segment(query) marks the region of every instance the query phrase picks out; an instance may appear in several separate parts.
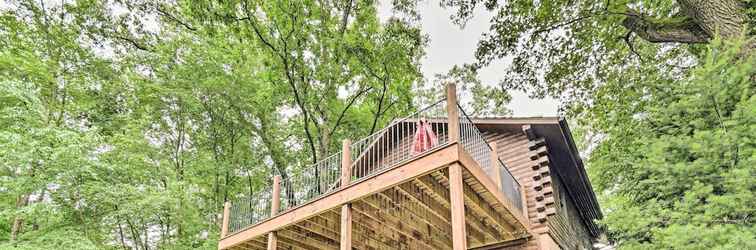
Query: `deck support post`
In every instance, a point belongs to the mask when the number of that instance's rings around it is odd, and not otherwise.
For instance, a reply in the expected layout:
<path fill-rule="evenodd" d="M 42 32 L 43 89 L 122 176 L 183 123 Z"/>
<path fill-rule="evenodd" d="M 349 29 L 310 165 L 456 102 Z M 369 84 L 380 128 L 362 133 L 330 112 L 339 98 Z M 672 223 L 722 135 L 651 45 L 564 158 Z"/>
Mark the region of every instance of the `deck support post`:
<path fill-rule="evenodd" d="M 494 180 L 494 182 L 501 191 L 503 185 L 501 175 L 501 171 L 503 171 L 499 168 L 505 167 L 499 164 L 498 150 L 497 143 L 493 142 L 489 144 L 492 150 L 491 154 L 491 158 L 492 170 L 491 176 Z"/>
<path fill-rule="evenodd" d="M 467 250 L 467 238 L 465 217 L 464 196 L 463 187 L 464 183 L 462 166 L 458 163 L 455 163 L 449 166 L 449 178 L 450 200 L 452 227 L 452 242 L 454 250 Z"/>
<path fill-rule="evenodd" d="M 273 179 L 273 183 L 271 211 L 271 217 L 275 216 L 279 210 L 280 204 L 281 175 L 276 175 Z M 275 231 L 268 233 L 268 239 L 267 250 L 277 250 L 277 236 Z"/>
<path fill-rule="evenodd" d="M 452 83 L 448 83 L 446 86 L 446 95 L 448 127 L 449 141 L 452 142 L 458 142 L 460 138 L 460 132 L 459 111 L 457 102 L 456 85 Z"/>
<path fill-rule="evenodd" d="M 219 238 L 224 238 L 228 233 L 228 228 L 229 224 L 231 203 L 227 200 L 224 204 L 223 216 L 222 218 L 221 237 Z"/>
<path fill-rule="evenodd" d="M 342 205 L 341 211 L 340 230 L 340 250 L 352 250 L 352 211 L 351 204 L 347 203 L 347 204 Z M 341 179 L 340 177 L 341 187 L 345 187 L 349 185 L 351 181 L 351 170 L 352 162 L 350 149 L 351 141 L 348 139 L 344 139 L 342 145 Z"/>

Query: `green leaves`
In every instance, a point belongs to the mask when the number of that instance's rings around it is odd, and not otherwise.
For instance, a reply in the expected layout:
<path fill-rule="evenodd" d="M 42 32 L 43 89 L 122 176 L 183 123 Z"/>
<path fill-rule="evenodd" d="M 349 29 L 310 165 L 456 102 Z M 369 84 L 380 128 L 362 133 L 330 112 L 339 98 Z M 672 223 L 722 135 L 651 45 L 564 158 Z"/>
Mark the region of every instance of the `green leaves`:
<path fill-rule="evenodd" d="M 663 80 L 621 81 L 621 90 L 611 82 L 602 88 L 615 90 L 596 96 L 594 108 L 588 109 L 587 124 L 599 124 L 596 132 L 604 136 L 590 156 L 589 170 L 597 192 L 601 194 L 606 217 L 603 221 L 609 234 L 622 248 L 633 249 L 666 248 L 707 249 L 735 249 L 756 244 L 752 236 L 755 230 L 752 219 L 756 212 L 753 196 L 756 185 L 751 179 L 756 171 L 753 155 L 756 141 L 754 134 L 754 86 L 753 81 L 755 57 L 741 53 L 742 42 L 727 42 L 715 41 L 692 74 L 671 84 Z"/>
<path fill-rule="evenodd" d="M 38 239 L 44 239 L 66 248 L 216 249 L 222 203 L 269 185 L 272 173 L 286 174 L 338 150 L 341 139 L 363 137 L 414 108 L 412 90 L 420 80 L 419 61 L 426 41 L 416 26 L 399 18 L 380 23 L 374 2 L 306 1 L 180 1 L 176 2 L 130 1 L 84 1 L 53 3 L 33 1 L 9 2 L 0 19 L 0 178 L 0 218 L 11 223 L 0 224 L 0 247 L 52 248 Z M 71 236 L 79 245 L 73 244 L 60 237 L 73 230 L 80 232 Z"/>

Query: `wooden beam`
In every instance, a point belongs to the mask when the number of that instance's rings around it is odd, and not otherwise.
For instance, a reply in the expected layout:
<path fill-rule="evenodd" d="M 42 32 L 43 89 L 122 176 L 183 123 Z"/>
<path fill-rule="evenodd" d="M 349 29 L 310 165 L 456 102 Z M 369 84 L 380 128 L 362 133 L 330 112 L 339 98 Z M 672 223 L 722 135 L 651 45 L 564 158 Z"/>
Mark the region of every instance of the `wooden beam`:
<path fill-rule="evenodd" d="M 529 230 L 526 225 L 526 218 L 522 217 L 522 213 L 520 213 L 514 208 L 513 204 L 508 200 L 500 189 L 498 189 L 491 179 L 486 176 L 482 169 L 469 154 L 461 150 L 459 156 L 459 160 L 465 168 L 469 174 L 473 176 L 487 191 L 501 203 L 507 213 L 516 220 L 511 222 L 516 228 L 524 229 L 525 231 Z"/>
<path fill-rule="evenodd" d="M 340 232 L 340 250 L 352 250 L 352 213 L 351 206 L 349 203 L 342 205 L 341 209 Z M 342 186 L 346 186 L 350 184 L 351 180 L 351 166 L 352 166 L 350 149 L 351 141 L 347 139 L 344 139 L 342 145 L 341 182 Z"/>
<path fill-rule="evenodd" d="M 467 235 L 465 225 L 465 212 L 464 199 L 462 165 L 455 163 L 449 167 L 449 180 L 450 198 L 451 208 L 453 248 L 455 250 L 467 250 Z"/>
<path fill-rule="evenodd" d="M 393 242 L 401 243 L 414 244 L 406 240 L 412 240 L 416 245 L 410 249 L 439 249 L 441 246 L 434 244 L 426 237 L 420 237 L 412 231 L 417 231 L 417 228 L 408 225 L 407 222 L 402 220 L 391 214 L 386 212 L 376 204 L 372 202 L 367 202 L 363 199 L 362 201 L 353 203 L 354 211 L 360 213 L 362 217 L 371 219 L 374 222 L 366 221 L 362 222 L 374 229 L 379 233 L 391 238 Z"/>
<path fill-rule="evenodd" d="M 449 195 L 448 186 L 445 186 L 430 176 L 424 176 L 412 182 L 416 185 L 428 191 L 431 196 L 436 202 L 440 203 L 440 206 L 444 208 L 444 213 L 448 215 L 450 212 L 451 205 L 448 199 Z M 470 238 L 481 244 L 487 244 L 487 239 L 494 240 L 500 237 L 500 233 L 487 224 L 482 220 L 475 216 L 470 216 L 465 220 L 470 226 L 467 233 Z M 443 174 L 437 172 L 432 174 L 434 176 Z M 444 180 L 448 182 L 444 176 Z"/>
<path fill-rule="evenodd" d="M 446 86 L 447 115 L 448 118 L 449 142 L 455 142 L 459 141 L 460 137 L 459 117 L 459 113 L 457 101 L 456 86 L 454 83 L 448 83 Z"/>
<path fill-rule="evenodd" d="M 229 224 L 231 203 L 227 200 L 224 204 L 223 216 L 222 220 L 221 233 L 221 238 L 224 238 L 228 233 L 228 228 Z"/>
<path fill-rule="evenodd" d="M 365 245 L 365 247 L 356 247 L 359 249 L 396 249 L 402 244 L 409 245 L 411 249 L 426 249 L 415 242 L 401 242 L 402 238 L 400 237 L 400 233 L 395 231 L 391 228 L 384 225 L 379 221 L 362 213 L 355 208 L 353 215 L 354 215 L 354 227 L 358 233 L 354 235 L 357 241 Z M 405 237 L 404 239 L 409 239 Z"/>
<path fill-rule="evenodd" d="M 423 157 L 413 159 L 401 166 L 389 169 L 358 183 L 352 184 L 330 194 L 317 199 L 272 218 L 225 238 L 219 242 L 219 248 L 224 249 L 237 245 L 246 240 L 298 222 L 344 204 L 381 191 L 415 178 L 445 167 L 449 164 L 457 161 L 459 156 L 459 145 L 455 142 L 441 147 L 433 149 Z"/>
<path fill-rule="evenodd" d="M 511 239 L 512 231 L 514 231 L 514 227 L 507 222 L 486 200 L 479 196 L 477 192 L 464 181 L 464 176 L 465 172 L 463 170 L 463 187 L 464 199 L 470 212 L 484 219 L 482 224 L 486 225 L 493 226 L 500 236 L 494 238 L 497 240 L 501 240 L 501 235 L 508 235 Z M 442 174 L 439 175 L 435 175 L 434 177 L 439 178 L 443 181 L 448 182 L 452 181 Z"/>
<path fill-rule="evenodd" d="M 352 250 L 352 212 L 350 204 L 346 204 L 342 205 L 341 212 L 341 225 L 340 250 Z"/>
<path fill-rule="evenodd" d="M 335 236 L 334 238 L 334 242 L 340 242 L 340 209 L 336 210 L 330 210 L 326 212 L 319 214 L 315 217 L 305 220 L 305 222 L 312 222 L 316 226 L 326 228 L 326 233 L 331 233 Z M 352 221 L 352 239 L 352 247 L 359 249 L 369 249 L 369 247 L 376 248 L 364 242 L 357 240 L 354 232 L 359 222 L 356 218 L 355 212 L 353 208 L 352 211 L 353 218 Z M 333 229 L 328 227 L 327 225 L 334 225 Z"/>
<path fill-rule="evenodd" d="M 280 189 L 281 175 L 275 175 L 273 181 L 272 203 L 271 206 L 271 217 L 274 217 L 277 213 L 279 209 L 280 205 Z M 278 244 L 276 232 L 270 232 L 268 235 L 268 239 L 267 250 L 276 250 Z"/>
<path fill-rule="evenodd" d="M 328 249 L 333 249 L 335 248 L 330 248 L 323 245 L 317 244 L 312 244 L 312 241 L 305 241 L 306 237 L 294 233 L 289 230 L 281 230 L 277 232 L 277 236 L 282 243 L 289 245 L 296 249 L 296 248 L 303 249 L 311 250 Z"/>
<path fill-rule="evenodd" d="M 342 141 L 342 153 L 341 172 L 340 181 L 342 187 L 350 184 L 351 180 L 352 170 L 351 147 L 351 142 L 348 138 Z"/>
<path fill-rule="evenodd" d="M 299 227 L 291 226 L 284 229 L 277 231 L 277 235 L 287 235 L 291 239 L 302 245 L 314 247 L 318 249 L 338 249 L 340 244 L 336 241 L 333 241 L 325 237 L 315 234 L 308 230 Z"/>
<path fill-rule="evenodd" d="M 330 222 L 323 216 L 326 216 L 322 214 L 317 216 L 307 219 L 298 223 L 293 225 L 315 234 L 333 241 L 338 242 L 340 238 L 338 231 L 338 229 L 334 229 L 328 228 L 327 224 Z"/>
<path fill-rule="evenodd" d="M 526 222 L 525 227 L 529 229 L 531 225 L 531 223 L 529 217 L 528 210 L 527 195 L 526 197 L 527 191 L 526 193 L 527 188 L 525 185 L 521 184 L 520 188 L 522 209 L 522 215 L 525 220 L 524 222 L 525 224 Z"/>
<path fill-rule="evenodd" d="M 413 231 L 413 234 L 418 234 L 422 235 L 439 248 L 447 247 L 448 249 L 452 245 L 451 239 L 448 234 L 450 227 L 448 229 L 442 228 L 436 223 L 428 221 L 428 216 L 418 213 L 423 209 L 418 207 L 410 207 L 408 206 L 415 203 L 403 199 L 404 197 L 398 191 L 388 190 L 362 200 L 367 200 L 373 197 L 372 205 L 377 205 L 389 203 L 392 208 L 381 207 L 382 210 L 392 209 L 399 212 L 393 215 L 407 226 L 407 228 Z M 392 192 L 391 195 L 385 193 L 387 192 Z"/>

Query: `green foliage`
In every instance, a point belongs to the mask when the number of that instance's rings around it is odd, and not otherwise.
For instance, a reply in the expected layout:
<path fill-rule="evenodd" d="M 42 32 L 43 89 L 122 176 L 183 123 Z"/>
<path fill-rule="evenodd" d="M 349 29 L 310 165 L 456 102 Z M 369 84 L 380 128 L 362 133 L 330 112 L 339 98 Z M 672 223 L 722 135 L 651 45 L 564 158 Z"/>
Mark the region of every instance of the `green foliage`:
<path fill-rule="evenodd" d="M 477 61 L 467 66 L 473 69 L 485 67 L 502 59 L 513 61 L 502 69 L 500 85 L 502 89 L 524 91 L 534 97 L 551 97 L 563 100 L 567 111 L 572 112 L 570 105 L 586 103 L 595 93 L 596 88 L 624 71 L 628 67 L 647 64 L 655 65 L 667 63 L 684 66 L 680 60 L 666 61 L 670 58 L 684 58 L 690 56 L 687 46 L 648 43 L 624 27 L 622 23 L 630 6 L 642 6 L 643 14 L 652 16 L 669 17 L 679 16 L 680 6 L 674 1 L 623 0 L 619 1 L 584 1 L 562 0 L 533 1 L 521 0 L 508 1 L 486 0 L 463 0 L 459 1 L 445 0 L 440 5 L 456 11 L 451 20 L 463 27 L 479 10 L 484 9 L 492 14 L 489 30 L 481 37 L 475 54 Z M 692 51 L 702 46 L 694 45 Z"/>
<path fill-rule="evenodd" d="M 650 69 L 642 69 L 619 81 L 608 82 L 594 98 L 594 105 L 587 110 L 585 120 L 602 139 L 590 156 L 589 171 L 597 192 L 601 195 L 606 216 L 603 222 L 610 236 L 624 249 L 752 249 L 756 247 L 756 230 L 753 219 L 756 214 L 755 183 L 752 178 L 756 173 L 756 88 L 754 82 L 756 57 L 751 54 L 741 54 L 741 43 L 715 41 L 700 60 L 700 66 L 694 69 L 690 75 L 679 80 L 647 77 Z"/>
<path fill-rule="evenodd" d="M 269 184 L 273 173 L 287 174 L 337 150 L 343 138 L 361 138 L 415 108 L 413 89 L 420 83 L 419 62 L 426 40 L 413 24 L 396 18 L 381 24 L 373 1 L 355 1 L 353 6 L 339 1 L 99 1 L 85 0 L 56 2 L 23 0 L 2 2 L 0 22 L 0 219 L 0 248 L 22 249 L 115 249 L 216 249 L 223 202 L 255 191 Z"/>

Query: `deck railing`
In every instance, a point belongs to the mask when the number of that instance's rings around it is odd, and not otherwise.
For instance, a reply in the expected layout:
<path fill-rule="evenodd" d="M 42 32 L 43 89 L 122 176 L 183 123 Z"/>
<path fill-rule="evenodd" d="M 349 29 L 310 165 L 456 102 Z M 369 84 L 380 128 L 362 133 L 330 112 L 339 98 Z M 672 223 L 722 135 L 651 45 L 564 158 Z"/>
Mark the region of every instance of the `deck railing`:
<path fill-rule="evenodd" d="M 234 200 L 230 210 L 229 217 L 228 232 L 236 232 L 246 227 L 246 226 L 255 224 L 271 217 L 271 210 L 272 190 L 272 186 L 268 186 L 248 196 L 240 197 Z"/>
<path fill-rule="evenodd" d="M 486 142 L 481 133 L 466 113 L 465 113 L 463 108 L 458 104 L 457 106 L 459 110 L 460 138 L 460 143 L 464 149 L 479 165 L 489 176 L 493 176 L 493 167 L 491 159 L 492 150 L 489 144 Z"/>
<path fill-rule="evenodd" d="M 338 182 L 341 174 L 341 168 L 342 152 L 337 152 L 315 163 L 299 169 L 288 175 L 288 177 L 281 180 L 281 204 L 279 208 L 279 213 L 283 212 L 337 190 L 340 186 Z"/>
<path fill-rule="evenodd" d="M 522 200 L 520 190 L 520 185 L 498 157 L 495 161 L 491 157 L 493 150 L 490 145 L 486 142 L 481 133 L 461 106 L 458 105 L 460 120 L 460 143 L 464 149 L 480 166 L 489 177 L 495 178 L 495 176 L 500 176 L 501 190 L 514 206 L 522 213 Z M 498 175 L 493 171 L 499 171 Z"/>
<path fill-rule="evenodd" d="M 449 140 L 448 134 L 446 100 L 444 99 L 430 105 L 410 115 L 394 121 L 383 129 L 350 145 L 351 158 L 353 163 L 352 168 L 352 181 L 359 181 L 398 164 L 415 157 L 422 153 L 446 144 Z M 432 132 L 425 135 L 432 138 L 413 143 L 414 138 L 418 132 L 418 126 L 422 126 L 425 130 L 428 126 Z"/>
<path fill-rule="evenodd" d="M 499 174 L 501 178 L 501 190 L 514 206 L 522 214 L 524 209 L 523 204 L 521 189 L 521 187 L 519 183 L 504 164 L 501 160 L 498 160 L 498 169 L 500 172 Z"/>
<path fill-rule="evenodd" d="M 353 143 L 349 144 L 349 155 L 352 160 L 351 171 L 351 183 L 358 182 L 447 144 L 450 140 L 449 136 L 447 99 L 443 99 L 403 118 L 395 120 L 383 129 Z M 280 206 L 276 213 L 281 213 L 302 205 L 342 188 L 340 181 L 342 169 L 342 152 L 340 151 L 315 163 L 289 173 L 287 177 L 280 180 Z M 502 185 L 501 190 L 512 203 L 522 212 L 520 185 L 504 166 L 501 161 L 495 162 L 491 157 L 492 149 L 484 139 L 481 133 L 459 104 L 455 104 L 459 118 L 459 142 L 463 147 L 490 177 L 495 178 L 494 171 L 500 171 Z M 271 217 L 271 203 L 273 196 L 272 187 L 266 187 L 255 193 L 232 201 L 229 217 L 228 233 L 232 234 Z M 425 135 L 424 140 L 418 140 L 418 132 L 421 127 L 432 132 Z"/>

